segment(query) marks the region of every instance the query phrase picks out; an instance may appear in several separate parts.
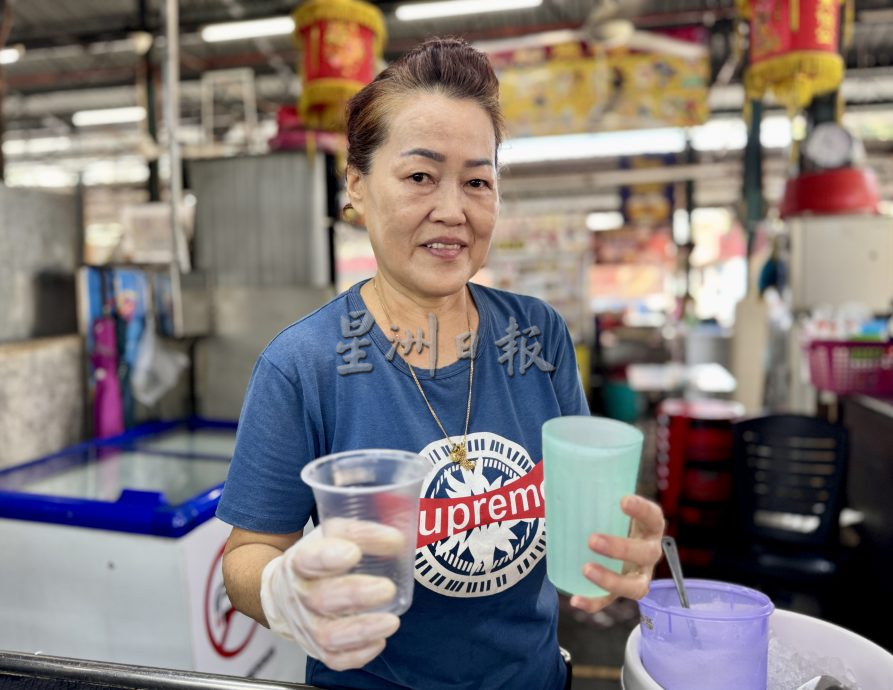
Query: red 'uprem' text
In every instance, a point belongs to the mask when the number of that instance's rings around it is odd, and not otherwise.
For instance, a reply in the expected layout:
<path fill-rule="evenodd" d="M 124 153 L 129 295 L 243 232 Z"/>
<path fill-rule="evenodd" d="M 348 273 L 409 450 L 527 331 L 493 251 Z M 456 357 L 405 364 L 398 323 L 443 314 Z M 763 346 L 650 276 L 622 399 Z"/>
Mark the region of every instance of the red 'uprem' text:
<path fill-rule="evenodd" d="M 498 522 L 545 517 L 545 499 L 543 481 L 543 467 L 541 461 L 526 475 L 498 489 L 477 495 L 455 498 L 424 498 L 420 500 L 417 549 L 455 534 L 467 531 L 479 526 Z"/>

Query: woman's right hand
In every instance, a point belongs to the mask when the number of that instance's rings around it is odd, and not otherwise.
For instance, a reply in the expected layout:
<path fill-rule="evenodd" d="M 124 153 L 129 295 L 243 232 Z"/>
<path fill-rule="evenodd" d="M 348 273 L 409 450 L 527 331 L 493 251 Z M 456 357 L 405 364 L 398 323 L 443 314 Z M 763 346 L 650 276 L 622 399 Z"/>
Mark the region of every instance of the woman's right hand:
<path fill-rule="evenodd" d="M 261 581 L 261 604 L 271 631 L 300 644 L 307 653 L 337 671 L 361 667 L 384 651 L 386 640 L 399 629 L 400 619 L 392 613 L 369 611 L 386 605 L 396 595 L 396 586 L 389 578 L 360 574 L 345 574 L 361 560 L 363 551 L 374 556 L 398 552 L 402 545 L 403 536 L 392 528 L 376 524 L 344 521 L 341 525 L 327 525 L 327 537 L 319 527 L 300 539 L 264 568 Z"/>

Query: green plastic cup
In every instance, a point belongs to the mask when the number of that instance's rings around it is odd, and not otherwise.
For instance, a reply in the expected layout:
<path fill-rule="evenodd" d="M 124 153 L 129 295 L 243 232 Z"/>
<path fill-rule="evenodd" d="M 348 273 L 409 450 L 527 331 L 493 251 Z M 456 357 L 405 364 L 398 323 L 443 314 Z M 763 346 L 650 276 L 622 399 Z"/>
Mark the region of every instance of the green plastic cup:
<path fill-rule="evenodd" d="M 627 537 L 631 519 L 621 511 L 620 502 L 623 496 L 634 493 L 643 443 L 643 434 L 637 429 L 625 423 L 599 417 L 567 416 L 551 419 L 543 424 L 542 431 L 547 539 L 547 575 L 561 592 L 592 597 L 604 596 L 608 593 L 583 575 L 585 563 L 593 562 L 619 573 L 622 567 L 621 561 L 596 554 L 588 546 L 589 535 L 596 533 Z"/>

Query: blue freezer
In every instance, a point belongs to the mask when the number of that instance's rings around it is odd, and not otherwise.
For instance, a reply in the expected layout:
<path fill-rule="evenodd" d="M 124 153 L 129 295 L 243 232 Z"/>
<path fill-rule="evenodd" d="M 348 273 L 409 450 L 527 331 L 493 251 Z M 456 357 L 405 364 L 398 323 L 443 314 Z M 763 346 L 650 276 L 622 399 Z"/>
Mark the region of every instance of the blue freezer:
<path fill-rule="evenodd" d="M 118 437 L 84 443 L 0 472 L 0 649 L 104 661 L 291 681 L 304 681 L 304 651 L 233 610 L 223 584 L 221 562 L 229 527 L 214 517 L 235 442 L 236 423 L 191 419 L 144 425 Z"/>
<path fill-rule="evenodd" d="M 81 444 L 44 458 L 0 471 L 0 518 L 6 518 L 171 537 L 182 536 L 213 516 L 226 474 L 235 441 L 235 423 L 195 419 L 143 425 L 121 436 Z"/>

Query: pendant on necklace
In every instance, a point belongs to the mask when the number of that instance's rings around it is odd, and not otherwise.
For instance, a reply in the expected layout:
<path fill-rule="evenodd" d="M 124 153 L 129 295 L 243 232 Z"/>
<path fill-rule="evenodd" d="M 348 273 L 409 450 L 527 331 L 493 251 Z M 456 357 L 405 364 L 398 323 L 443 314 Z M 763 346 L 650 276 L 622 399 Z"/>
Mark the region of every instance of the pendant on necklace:
<path fill-rule="evenodd" d="M 453 463 L 459 464 L 462 469 L 469 470 L 473 470 L 475 466 L 475 461 L 469 461 L 467 457 L 467 451 L 464 443 L 459 444 L 454 444 L 450 451 L 450 458 Z"/>

